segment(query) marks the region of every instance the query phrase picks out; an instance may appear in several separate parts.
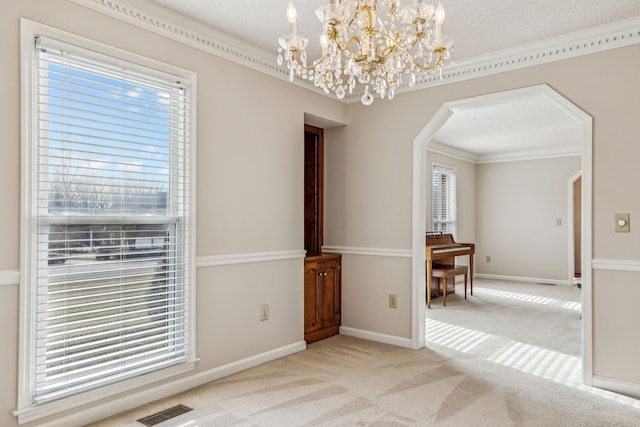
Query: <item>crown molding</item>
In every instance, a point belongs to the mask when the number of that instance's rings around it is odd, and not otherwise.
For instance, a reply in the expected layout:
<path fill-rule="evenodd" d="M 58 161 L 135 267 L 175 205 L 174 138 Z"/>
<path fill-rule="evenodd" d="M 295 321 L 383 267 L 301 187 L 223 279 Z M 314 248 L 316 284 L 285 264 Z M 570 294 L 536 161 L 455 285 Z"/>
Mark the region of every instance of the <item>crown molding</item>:
<path fill-rule="evenodd" d="M 640 43 L 640 16 L 576 32 L 489 53 L 475 57 L 458 61 L 443 67 L 442 78 L 435 74 L 418 81 L 417 85 L 410 90 L 423 89 L 427 87 L 437 86 L 534 66 L 540 65 Z"/>
<path fill-rule="evenodd" d="M 573 146 L 569 147 L 560 147 L 537 150 L 517 152 L 494 154 L 477 156 L 476 164 L 483 164 L 507 162 L 530 160 L 539 160 L 564 157 L 577 157 L 582 155 L 582 150 L 581 146 Z"/>
<path fill-rule="evenodd" d="M 478 155 L 449 146 L 436 141 L 431 141 L 427 147 L 427 151 L 443 155 L 474 164 L 485 164 L 517 161 L 530 160 L 540 160 L 554 158 L 582 156 L 582 150 L 580 146 L 560 147 L 546 149 L 495 154 L 483 155 Z"/>
<path fill-rule="evenodd" d="M 460 160 L 471 163 L 476 164 L 478 160 L 478 156 L 472 153 L 462 150 L 453 147 L 442 143 L 435 140 L 431 140 L 427 146 L 427 151 L 447 156 L 448 157 Z"/>
<path fill-rule="evenodd" d="M 412 88 L 406 87 L 398 89 L 397 93 L 409 92 L 452 83 L 572 58 L 640 43 L 640 16 L 625 20 L 544 40 L 461 60 L 443 67 L 442 74 L 435 74 L 421 80 Z M 275 53 L 265 52 L 195 21 L 174 15 L 168 15 L 159 8 L 140 0 L 134 2 L 122 0 L 68 0 L 71 2 L 91 9 L 139 27 L 277 78 L 289 81 L 287 70 L 276 65 Z M 313 86 L 311 82 L 295 79 L 294 84 L 324 95 L 323 91 Z M 362 92 L 348 95 L 342 102 L 349 103 L 359 102 Z"/>

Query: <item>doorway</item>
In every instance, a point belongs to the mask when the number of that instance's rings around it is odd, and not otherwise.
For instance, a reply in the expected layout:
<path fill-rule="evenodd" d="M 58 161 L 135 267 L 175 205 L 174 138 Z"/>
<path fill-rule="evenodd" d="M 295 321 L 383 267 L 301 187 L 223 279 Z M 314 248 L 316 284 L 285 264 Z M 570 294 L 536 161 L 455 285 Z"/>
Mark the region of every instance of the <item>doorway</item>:
<path fill-rule="evenodd" d="M 568 183 L 568 204 L 569 210 L 568 214 L 569 224 L 568 223 L 569 235 L 568 245 L 569 251 L 568 255 L 569 265 L 569 279 L 577 286 L 581 289 L 581 278 L 582 268 L 581 263 L 582 241 L 581 225 L 582 219 L 582 213 L 580 208 L 582 196 L 582 174 L 579 172 L 571 178 Z"/>
<path fill-rule="evenodd" d="M 583 292 L 581 294 L 583 315 L 582 320 L 582 379 L 584 384 L 591 385 L 592 378 L 591 273 L 590 261 L 591 255 L 592 170 L 592 118 L 561 95 L 546 85 L 535 86 L 455 101 L 447 102 L 439 109 L 414 140 L 413 153 L 413 194 L 412 225 L 412 344 L 415 349 L 423 348 L 425 344 L 425 307 L 426 287 L 424 251 L 426 224 L 426 189 L 428 173 L 427 148 L 440 128 L 457 112 L 515 100 L 522 100 L 533 97 L 543 97 L 552 102 L 579 125 L 579 139 L 581 143 L 581 167 L 582 175 L 581 190 L 582 196 L 580 209 L 581 213 L 581 279 Z"/>

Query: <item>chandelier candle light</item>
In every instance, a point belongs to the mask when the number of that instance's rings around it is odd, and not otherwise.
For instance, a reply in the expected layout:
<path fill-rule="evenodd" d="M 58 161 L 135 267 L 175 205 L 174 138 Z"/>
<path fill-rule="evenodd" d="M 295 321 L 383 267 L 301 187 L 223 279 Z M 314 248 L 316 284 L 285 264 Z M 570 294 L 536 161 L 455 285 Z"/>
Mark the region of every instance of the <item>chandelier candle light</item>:
<path fill-rule="evenodd" d="M 417 80 L 442 68 L 443 62 L 450 58 L 454 39 L 441 33 L 446 11 L 440 3 L 436 6 L 417 0 L 411 5 L 403 6 L 403 0 L 333 0 L 317 9 L 316 15 L 322 24 L 321 44 L 323 56 L 308 65 L 306 50 L 308 39 L 297 34 L 297 14 L 294 3 L 290 0 L 287 10 L 287 18 L 291 28 L 291 34 L 279 37 L 278 64 L 286 62 L 291 82 L 297 77 L 314 82 L 315 87 L 320 87 L 328 94 L 332 92 L 340 99 L 352 94 L 357 84 L 366 86 L 361 101 L 364 105 L 372 105 L 374 94 L 382 98 L 393 99 L 396 89 L 404 85 L 414 86 Z"/>

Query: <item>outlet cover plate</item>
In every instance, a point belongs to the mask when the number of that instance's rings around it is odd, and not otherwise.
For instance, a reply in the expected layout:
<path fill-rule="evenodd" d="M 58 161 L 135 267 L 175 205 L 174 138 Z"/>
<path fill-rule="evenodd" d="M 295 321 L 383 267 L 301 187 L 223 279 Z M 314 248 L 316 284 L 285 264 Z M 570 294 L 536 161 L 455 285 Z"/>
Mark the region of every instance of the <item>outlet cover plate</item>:
<path fill-rule="evenodd" d="M 397 309 L 397 295 L 395 294 L 389 294 L 389 308 L 396 309 Z"/>
<path fill-rule="evenodd" d="M 626 213 L 617 213 L 614 215 L 615 223 L 615 232 L 622 232 L 626 233 L 630 232 L 630 214 Z"/>
<path fill-rule="evenodd" d="M 265 321 L 268 320 L 269 309 L 268 304 L 264 304 L 260 306 L 260 319 L 261 321 Z"/>

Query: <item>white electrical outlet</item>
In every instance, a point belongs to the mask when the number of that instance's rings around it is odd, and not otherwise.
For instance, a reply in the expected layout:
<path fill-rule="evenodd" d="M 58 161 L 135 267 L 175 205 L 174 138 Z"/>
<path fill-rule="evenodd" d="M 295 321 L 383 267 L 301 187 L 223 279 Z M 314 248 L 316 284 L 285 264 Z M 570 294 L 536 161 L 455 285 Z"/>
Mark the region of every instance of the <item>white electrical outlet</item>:
<path fill-rule="evenodd" d="M 397 309 L 397 294 L 389 294 L 389 308 Z"/>
<path fill-rule="evenodd" d="M 260 319 L 261 321 L 265 321 L 268 320 L 269 311 L 269 307 L 268 304 L 264 304 L 260 306 Z"/>

